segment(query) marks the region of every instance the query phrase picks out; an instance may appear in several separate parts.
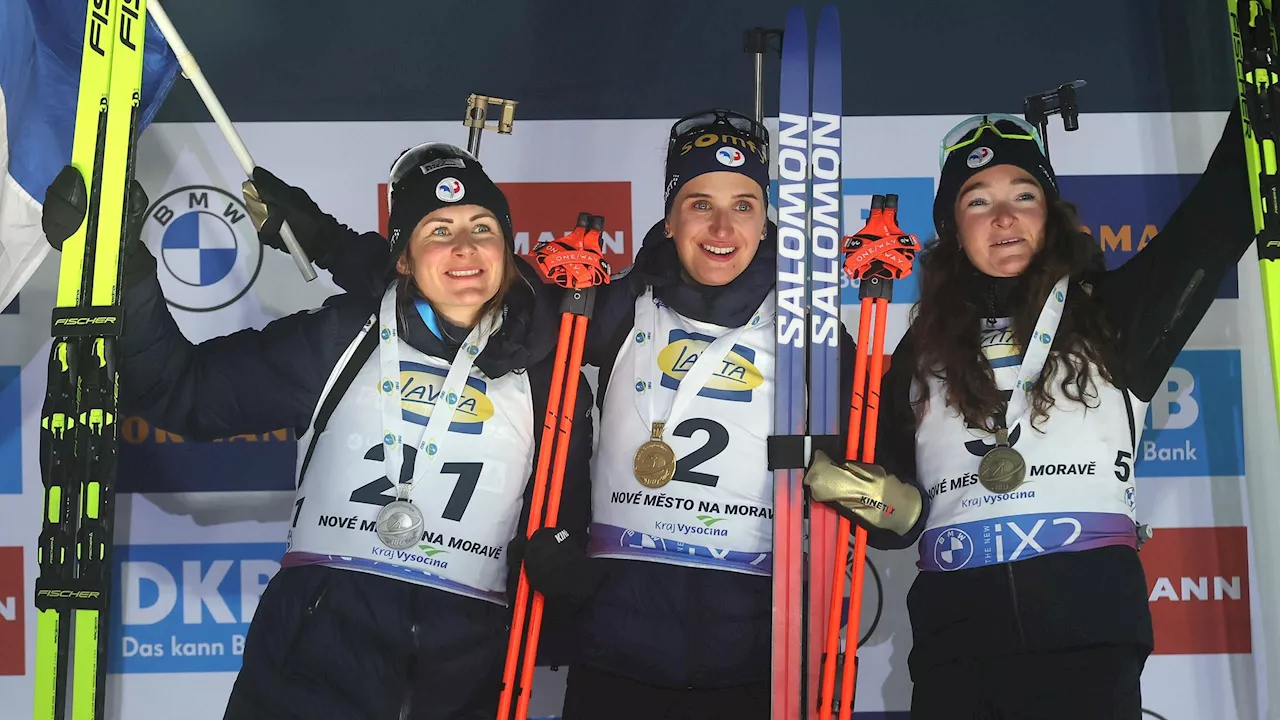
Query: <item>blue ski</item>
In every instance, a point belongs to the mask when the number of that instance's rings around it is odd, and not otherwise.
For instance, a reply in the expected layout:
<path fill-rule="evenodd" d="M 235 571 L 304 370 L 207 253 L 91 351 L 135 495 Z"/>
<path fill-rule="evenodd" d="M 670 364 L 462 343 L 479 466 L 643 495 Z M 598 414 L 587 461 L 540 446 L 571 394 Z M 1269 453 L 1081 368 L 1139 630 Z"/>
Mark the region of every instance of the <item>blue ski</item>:
<path fill-rule="evenodd" d="M 777 316 L 774 436 L 803 436 L 806 431 L 806 393 L 805 382 L 807 337 L 806 298 L 807 261 L 810 250 L 808 222 L 810 60 L 806 19 L 802 8 L 792 8 L 788 13 L 782 45 L 778 147 L 779 184 L 777 273 L 776 278 Z M 772 720 L 798 720 L 802 717 L 803 599 L 803 468 L 775 469 L 773 548 L 774 552 L 772 634 Z"/>
<path fill-rule="evenodd" d="M 809 411 L 808 432 L 813 435 L 836 435 L 839 431 L 839 410 L 847 405 L 847 398 L 840 398 L 840 281 L 843 273 L 842 230 L 843 185 L 842 164 L 842 91 L 840 29 L 837 7 L 827 4 L 820 14 L 814 50 L 810 123 L 810 173 L 812 184 L 808 203 L 811 217 L 809 276 L 810 347 L 808 397 Z M 805 663 L 807 713 L 816 717 L 816 708 L 833 696 L 829 687 L 819 688 L 821 661 L 827 638 L 832 591 L 843 592 L 843 583 L 834 584 L 838 517 L 832 509 L 819 503 L 807 503 L 809 512 L 807 628 Z"/>

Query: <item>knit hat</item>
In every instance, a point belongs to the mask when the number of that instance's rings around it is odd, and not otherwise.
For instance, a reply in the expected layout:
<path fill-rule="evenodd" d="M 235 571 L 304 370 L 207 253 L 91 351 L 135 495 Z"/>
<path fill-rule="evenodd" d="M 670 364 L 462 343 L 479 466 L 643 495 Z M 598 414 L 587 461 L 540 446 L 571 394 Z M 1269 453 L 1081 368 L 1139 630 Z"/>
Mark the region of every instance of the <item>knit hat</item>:
<path fill-rule="evenodd" d="M 441 208 L 452 205 L 477 205 L 491 211 L 497 219 L 509 248 L 515 246 L 508 202 L 504 194 L 486 174 L 478 160 L 465 150 L 445 143 L 424 143 L 403 153 L 392 166 L 388 188 L 389 217 L 388 222 L 388 238 L 392 245 L 392 257 L 398 259 L 405 249 L 414 230 L 424 217 Z"/>
<path fill-rule="evenodd" d="M 682 186 L 702 174 L 724 171 L 740 173 L 753 179 L 760 185 L 767 206 L 769 198 L 769 134 L 766 128 L 752 119 L 729 110 L 715 109 L 689 115 L 676 122 L 671 129 L 666 160 L 665 213 L 669 213 Z"/>
<path fill-rule="evenodd" d="M 945 225 L 954 223 L 954 204 L 961 189 L 971 177 L 989 168 L 1004 164 L 1013 165 L 1026 171 L 1040 184 L 1049 202 L 1056 200 L 1059 195 L 1056 176 L 1044 153 L 1036 130 L 1021 120 L 1012 116 L 991 114 L 971 117 L 958 125 L 943 139 L 940 156 L 941 174 L 933 211 L 935 226 L 940 234 Z"/>

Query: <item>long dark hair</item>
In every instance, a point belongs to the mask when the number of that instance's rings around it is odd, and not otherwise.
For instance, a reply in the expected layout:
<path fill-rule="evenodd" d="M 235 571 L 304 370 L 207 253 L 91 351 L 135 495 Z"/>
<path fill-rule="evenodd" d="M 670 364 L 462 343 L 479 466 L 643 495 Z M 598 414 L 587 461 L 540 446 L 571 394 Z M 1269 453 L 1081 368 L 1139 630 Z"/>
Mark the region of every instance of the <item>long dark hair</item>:
<path fill-rule="evenodd" d="M 1057 376 L 1061 393 L 1070 400 L 1089 405 L 1086 396 L 1098 397 L 1088 363 L 1096 364 L 1104 381 L 1115 382 L 1107 357 L 1114 335 L 1100 307 L 1080 281 L 1088 271 L 1101 269 L 1101 251 L 1090 235 L 1081 232 L 1075 206 L 1059 199 L 1048 204 L 1044 243 L 1011 289 L 1012 331 L 1019 346 L 1025 349 L 1047 296 L 1061 276 L 1070 275 L 1068 298 L 1045 368 L 1030 389 L 1031 425 L 1046 418 L 1054 403 L 1048 382 Z M 920 387 L 916 410 L 919 417 L 929 396 L 928 377 L 942 379 L 946 404 L 956 409 L 971 427 L 994 430 L 993 416 L 1004 408 L 1004 397 L 995 382 L 992 368 L 981 354 L 981 323 L 990 306 L 982 290 L 989 282 L 964 255 L 953 222 L 943 226 L 940 237 L 930 242 L 919 256 L 920 294 L 911 328 L 917 359 L 913 374 Z"/>

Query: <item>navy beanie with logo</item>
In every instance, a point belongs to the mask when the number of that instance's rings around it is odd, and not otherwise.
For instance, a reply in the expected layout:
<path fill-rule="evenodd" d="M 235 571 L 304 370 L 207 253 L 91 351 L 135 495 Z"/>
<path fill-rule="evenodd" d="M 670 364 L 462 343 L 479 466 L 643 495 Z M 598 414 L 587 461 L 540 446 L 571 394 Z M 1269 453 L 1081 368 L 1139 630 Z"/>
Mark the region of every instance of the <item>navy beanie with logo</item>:
<path fill-rule="evenodd" d="M 739 173 L 748 176 L 760 185 L 766 205 L 769 201 L 769 147 L 750 135 L 727 124 L 718 124 L 692 130 L 673 139 L 670 144 L 666 160 L 667 179 L 664 196 L 665 214 L 669 214 L 677 195 L 684 184 L 703 174 L 723 171 Z"/>

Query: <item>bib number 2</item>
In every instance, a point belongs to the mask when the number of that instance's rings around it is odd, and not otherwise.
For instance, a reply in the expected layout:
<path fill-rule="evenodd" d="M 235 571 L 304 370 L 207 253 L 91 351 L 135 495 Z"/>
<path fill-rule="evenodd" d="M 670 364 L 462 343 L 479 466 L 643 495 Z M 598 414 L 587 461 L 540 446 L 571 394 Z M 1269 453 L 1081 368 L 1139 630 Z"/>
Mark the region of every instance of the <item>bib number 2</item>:
<path fill-rule="evenodd" d="M 702 432 L 706 434 L 706 440 L 702 446 L 685 456 L 678 459 L 673 480 L 713 487 L 717 487 L 719 476 L 697 471 L 694 468 L 716 457 L 727 448 L 729 441 L 729 434 L 726 428 L 718 422 L 704 418 L 691 418 L 681 422 L 673 431 L 674 436 L 693 438 L 695 433 Z"/>
<path fill-rule="evenodd" d="M 453 521 L 461 521 L 474 495 L 483 467 L 483 463 L 474 462 L 452 462 L 441 465 L 441 473 L 447 475 L 456 475 L 458 479 L 443 512 L 442 518 Z M 350 501 L 357 503 L 384 506 L 395 500 L 394 486 L 385 475 L 355 489 L 351 494 Z M 407 447 L 401 471 L 402 481 L 410 479 L 413 472 L 417 448 Z M 383 462 L 383 445 L 379 444 L 370 449 L 364 459 Z"/>

